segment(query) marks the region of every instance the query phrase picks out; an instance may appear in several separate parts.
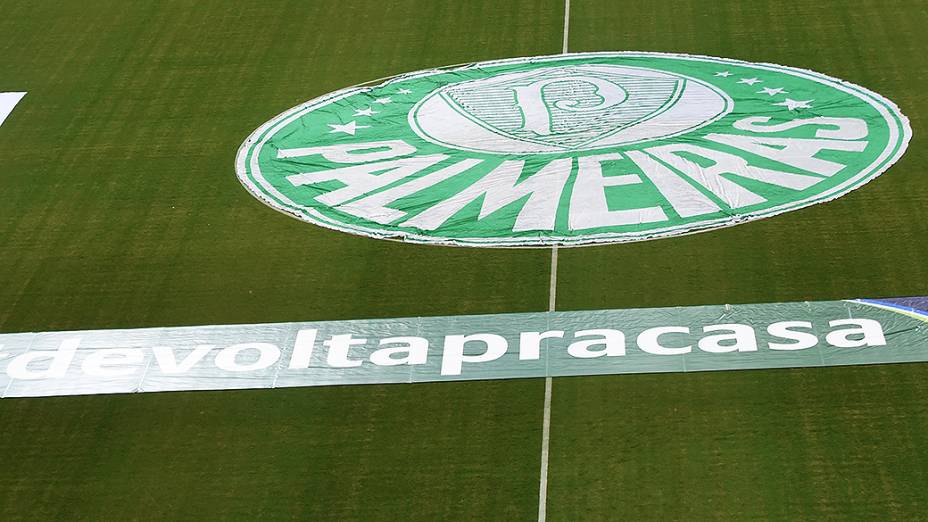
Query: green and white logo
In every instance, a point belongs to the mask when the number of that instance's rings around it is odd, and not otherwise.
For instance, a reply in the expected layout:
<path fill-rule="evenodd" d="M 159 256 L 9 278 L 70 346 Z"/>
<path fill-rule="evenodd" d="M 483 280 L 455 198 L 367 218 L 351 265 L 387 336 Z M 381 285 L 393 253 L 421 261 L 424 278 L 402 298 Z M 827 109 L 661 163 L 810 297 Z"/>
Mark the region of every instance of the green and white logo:
<path fill-rule="evenodd" d="M 630 53 L 588 53 L 503 60 L 399 75 L 377 85 L 348 88 L 320 97 L 285 112 L 257 129 L 239 149 L 236 168 L 243 185 L 268 205 L 311 223 L 360 235 L 413 242 L 492 247 L 575 245 L 642 240 L 714 229 L 782 213 L 839 197 L 886 171 L 904 152 L 912 133 L 907 120 L 892 102 L 864 88 L 814 72 L 781 66 L 698 56 Z"/>

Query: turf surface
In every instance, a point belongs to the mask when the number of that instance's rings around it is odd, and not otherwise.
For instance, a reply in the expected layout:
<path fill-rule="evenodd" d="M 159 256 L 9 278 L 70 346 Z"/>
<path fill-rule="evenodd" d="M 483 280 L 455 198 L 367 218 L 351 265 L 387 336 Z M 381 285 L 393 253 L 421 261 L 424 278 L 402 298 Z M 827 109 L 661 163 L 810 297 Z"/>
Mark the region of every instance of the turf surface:
<path fill-rule="evenodd" d="M 30 91 L 0 130 L 0 332 L 13 331 L 485 313 L 546 309 L 549 252 L 460 249 L 404 245 L 349 236 L 300 223 L 263 207 L 239 186 L 233 171 L 233 156 L 243 137 L 274 114 L 336 88 L 400 72 L 475 60 L 560 52 L 562 1 L 364 2 L 27 2 L 14 0 L 0 6 L 0 91 Z M 0 519 L 119 520 L 172 519 L 534 519 L 543 382 L 524 381 L 0 401 Z M 549 506 L 551 520 L 665 518 L 917 518 L 925 511 L 926 459 L 925 365 L 565 379 L 555 380 Z M 905 158 L 872 184 L 831 203 L 726 230 L 646 243 L 564 250 L 560 258 L 558 308 L 567 309 L 928 294 L 927 154 L 920 145 L 928 104 L 920 92 L 928 72 L 920 31 L 928 22 L 924 2 L 762 1 L 753 2 L 572 0 L 570 50 L 667 50 L 803 66 L 860 84 L 889 97 L 911 118 L 915 137 Z"/>

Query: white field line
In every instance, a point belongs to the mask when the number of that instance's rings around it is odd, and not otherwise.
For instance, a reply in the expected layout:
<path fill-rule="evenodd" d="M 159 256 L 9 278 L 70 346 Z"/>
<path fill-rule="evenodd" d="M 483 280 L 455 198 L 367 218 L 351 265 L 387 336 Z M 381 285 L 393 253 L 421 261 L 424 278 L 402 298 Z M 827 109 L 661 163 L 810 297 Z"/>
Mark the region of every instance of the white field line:
<path fill-rule="evenodd" d="M 558 246 L 556 245 L 552 247 L 551 252 L 549 288 L 549 296 L 548 311 L 555 311 L 556 307 L 556 289 L 557 281 L 558 259 Z"/>
<path fill-rule="evenodd" d="M 0 95 L 0 126 L 2 124 L 22 98 L 26 95 L 26 92 L 2 92 Z"/>
<path fill-rule="evenodd" d="M 562 53 L 568 53 L 568 46 L 569 24 L 570 4 L 570 0 L 565 0 L 565 12 L 564 17 L 563 38 Z"/>
<path fill-rule="evenodd" d="M 544 522 L 546 519 L 547 476 L 548 472 L 549 446 L 550 434 L 550 411 L 552 391 L 552 377 L 546 377 L 545 382 L 544 410 L 543 421 L 542 445 L 541 456 L 541 472 L 539 492 L 538 521 Z"/>
<path fill-rule="evenodd" d="M 545 388 L 543 414 L 541 460 L 538 511 L 538 522 L 546 522 L 546 511 L 549 455 L 551 406 L 553 382 L 551 376 L 545 378 Z M 548 312 L 556 310 L 556 295 L 558 260 L 558 246 L 554 245 L 551 251 L 551 268 L 549 286 L 549 301 Z M 563 54 L 568 54 L 570 4 L 570 0 L 565 0 L 562 50 Z"/>
<path fill-rule="evenodd" d="M 539 489 L 538 520 L 542 522 L 546 521 L 546 507 L 550 428 L 550 416 L 552 389 L 552 378 L 546 376 L 543 412 L 540 480 Z M 558 253 L 558 248 L 555 244 L 551 251 L 551 266 L 549 290 L 549 303 L 548 312 L 555 311 Z"/>

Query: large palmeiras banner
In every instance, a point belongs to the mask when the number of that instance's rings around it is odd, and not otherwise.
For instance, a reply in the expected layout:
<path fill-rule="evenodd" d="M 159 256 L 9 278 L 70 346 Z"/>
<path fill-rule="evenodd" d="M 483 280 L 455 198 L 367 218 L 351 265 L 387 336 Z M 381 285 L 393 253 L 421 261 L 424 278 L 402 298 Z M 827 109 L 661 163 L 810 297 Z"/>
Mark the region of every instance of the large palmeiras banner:
<path fill-rule="evenodd" d="M 644 240 L 715 229 L 775 215 L 837 198 L 885 172 L 904 152 L 912 132 L 907 120 L 891 101 L 863 87 L 811 71 L 778 65 L 678 54 L 612 52 L 510 59 L 404 74 L 374 85 L 348 88 L 316 98 L 269 120 L 243 142 L 235 168 L 244 186 L 264 203 L 306 222 L 364 236 L 412 242 L 484 247 L 576 245 Z"/>
<path fill-rule="evenodd" d="M 5 397 L 314 386 L 354 384 L 402 383 L 511 378 L 852 365 L 928 361 L 928 298 L 889 299 L 735 305 L 316 322 L 138 329 L 0 334 L 0 390 Z"/>

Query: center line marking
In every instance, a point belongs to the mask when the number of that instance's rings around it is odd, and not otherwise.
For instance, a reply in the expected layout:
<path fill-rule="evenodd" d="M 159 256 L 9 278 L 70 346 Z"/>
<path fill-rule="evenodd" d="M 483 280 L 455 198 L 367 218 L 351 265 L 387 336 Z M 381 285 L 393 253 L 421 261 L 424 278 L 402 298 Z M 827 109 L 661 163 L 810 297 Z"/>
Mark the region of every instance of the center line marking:
<path fill-rule="evenodd" d="M 543 414 L 541 460 L 538 510 L 538 522 L 546 522 L 546 509 L 549 453 L 551 405 L 553 384 L 551 376 L 545 378 L 545 388 Z M 556 296 L 558 253 L 558 246 L 554 245 L 551 250 L 551 268 L 549 286 L 549 302 L 548 311 L 553 312 L 556 307 Z M 570 0 L 565 0 L 562 54 L 568 54 Z"/>
<path fill-rule="evenodd" d="M 562 53 L 564 54 L 568 53 L 568 46 L 569 24 L 570 4 L 570 0 L 565 0 L 565 12 L 564 17 L 563 38 Z"/>
<path fill-rule="evenodd" d="M 539 494 L 538 517 L 539 522 L 544 522 L 546 518 L 546 508 L 547 486 L 549 452 L 550 430 L 550 414 L 553 382 L 551 377 L 545 377 L 545 387 L 543 415 L 541 459 Z M 556 288 L 557 278 L 558 248 L 556 244 L 551 250 L 551 266 L 549 290 L 549 312 L 554 311 L 556 306 Z"/>

